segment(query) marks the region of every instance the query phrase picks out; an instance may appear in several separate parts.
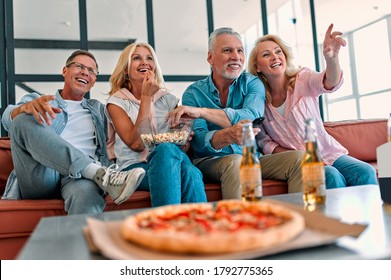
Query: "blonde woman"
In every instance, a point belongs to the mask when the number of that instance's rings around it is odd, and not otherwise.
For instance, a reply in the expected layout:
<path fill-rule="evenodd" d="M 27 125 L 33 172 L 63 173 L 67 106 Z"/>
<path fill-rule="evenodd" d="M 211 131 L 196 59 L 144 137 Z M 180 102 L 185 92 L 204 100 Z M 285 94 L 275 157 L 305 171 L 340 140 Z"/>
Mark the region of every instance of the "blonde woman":
<path fill-rule="evenodd" d="M 112 156 L 116 158 L 116 162 L 122 171 L 129 170 L 140 167 L 146 170 L 146 175 L 137 190 L 147 190 L 151 192 L 151 198 L 152 206 L 157 206 L 190 202 L 206 202 L 206 196 L 201 172 L 193 165 L 185 152 L 175 144 L 167 143 L 160 144 L 150 153 L 145 147 L 138 131 L 141 122 L 154 117 L 164 117 L 177 106 L 179 100 L 172 94 L 165 91 L 163 76 L 155 52 L 149 44 L 143 43 L 132 43 L 124 49 L 110 78 L 111 90 L 106 106 L 106 113 L 108 118 L 115 130 L 115 141 L 108 146 Z"/>
<path fill-rule="evenodd" d="M 331 136 L 325 130 L 321 119 L 318 100 L 321 94 L 335 92 L 342 84 L 343 80 L 338 55 L 341 47 L 346 45 L 345 40 L 341 37 L 342 33 L 337 31 L 332 31 L 333 25 L 331 24 L 325 34 L 323 45 L 323 53 L 326 63 L 326 69 L 322 72 L 313 71 L 307 68 L 296 68 L 293 63 L 293 57 L 291 49 L 282 39 L 275 35 L 267 35 L 258 39 L 254 48 L 250 54 L 248 68 L 250 73 L 259 77 L 263 82 L 266 88 L 265 119 L 262 130 L 257 136 L 259 147 L 264 154 L 278 153 L 290 150 L 305 150 L 304 141 L 304 127 L 305 119 L 311 118 L 315 121 L 318 138 L 318 145 L 319 153 L 326 166 L 326 182 L 327 188 L 332 188 L 368 184 L 377 184 L 376 173 L 374 168 L 368 164 L 347 155 L 347 150 Z"/>

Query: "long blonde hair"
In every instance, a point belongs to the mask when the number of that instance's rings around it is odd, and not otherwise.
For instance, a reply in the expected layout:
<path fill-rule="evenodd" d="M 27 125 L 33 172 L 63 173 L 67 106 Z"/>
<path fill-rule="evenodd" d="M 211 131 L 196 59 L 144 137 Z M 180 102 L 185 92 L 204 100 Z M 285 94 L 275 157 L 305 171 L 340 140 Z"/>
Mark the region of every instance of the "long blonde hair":
<path fill-rule="evenodd" d="M 122 88 L 126 88 L 130 91 L 132 90 L 127 86 L 131 87 L 130 83 L 128 83 L 128 79 L 125 76 L 125 69 L 129 69 L 131 61 L 131 57 L 135 51 L 137 47 L 144 47 L 148 49 L 151 53 L 155 66 L 155 71 L 156 81 L 161 88 L 165 88 L 164 84 L 164 80 L 160 66 L 158 62 L 157 56 L 154 50 L 151 45 L 146 43 L 141 42 L 137 43 L 133 43 L 127 46 L 122 52 L 120 56 L 116 66 L 109 80 L 111 87 L 109 94 L 110 96 Z"/>
<path fill-rule="evenodd" d="M 286 88 L 293 88 L 295 84 L 296 79 L 296 75 L 300 69 L 295 66 L 293 61 L 294 59 L 292 49 L 289 45 L 276 35 L 268 34 L 257 39 L 255 43 L 255 47 L 251 51 L 248 62 L 248 71 L 252 74 L 258 76 L 264 84 L 266 89 L 266 102 L 271 104 L 272 98 L 271 93 L 272 89 L 271 89 L 270 85 L 265 77 L 262 72 L 257 72 L 256 62 L 257 58 L 257 55 L 259 47 L 259 43 L 263 42 L 270 41 L 274 42 L 279 45 L 281 49 L 285 56 L 287 65 L 286 69 L 285 74 L 287 78 Z"/>

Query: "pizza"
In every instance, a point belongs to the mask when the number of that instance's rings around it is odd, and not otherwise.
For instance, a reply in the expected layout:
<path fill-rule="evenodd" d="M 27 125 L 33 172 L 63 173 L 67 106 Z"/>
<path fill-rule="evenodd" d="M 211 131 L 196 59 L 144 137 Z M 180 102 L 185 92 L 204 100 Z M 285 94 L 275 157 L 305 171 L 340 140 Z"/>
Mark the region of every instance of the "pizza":
<path fill-rule="evenodd" d="M 305 225 L 303 217 L 298 213 L 288 208 L 269 202 L 246 202 L 238 200 L 223 200 L 215 204 L 209 203 L 195 203 L 163 206 L 137 213 L 125 219 L 121 225 L 121 236 L 127 240 L 145 247 L 161 251 L 179 253 L 212 254 L 236 252 L 240 251 L 265 248 L 284 243 L 292 239 L 304 230 Z"/>

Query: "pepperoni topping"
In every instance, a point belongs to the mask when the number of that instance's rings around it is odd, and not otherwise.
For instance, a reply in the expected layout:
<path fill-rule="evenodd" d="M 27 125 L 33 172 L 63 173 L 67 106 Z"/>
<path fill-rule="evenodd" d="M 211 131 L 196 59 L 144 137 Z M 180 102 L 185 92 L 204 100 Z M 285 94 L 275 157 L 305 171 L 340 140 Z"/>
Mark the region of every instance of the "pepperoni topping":
<path fill-rule="evenodd" d="M 161 215 L 150 215 L 143 219 L 138 221 L 138 226 L 142 229 L 147 229 L 157 231 L 163 230 L 165 231 L 169 230 L 171 231 L 182 232 L 184 231 L 198 235 L 219 231 L 222 232 L 235 232 L 239 230 L 248 229 L 262 230 L 280 225 L 287 221 L 290 218 L 277 215 L 270 211 L 261 211 L 255 207 L 250 208 L 236 207 L 230 209 L 225 205 L 224 205 L 215 209 L 200 209 L 194 208 L 187 211 L 183 210 L 176 213 Z"/>

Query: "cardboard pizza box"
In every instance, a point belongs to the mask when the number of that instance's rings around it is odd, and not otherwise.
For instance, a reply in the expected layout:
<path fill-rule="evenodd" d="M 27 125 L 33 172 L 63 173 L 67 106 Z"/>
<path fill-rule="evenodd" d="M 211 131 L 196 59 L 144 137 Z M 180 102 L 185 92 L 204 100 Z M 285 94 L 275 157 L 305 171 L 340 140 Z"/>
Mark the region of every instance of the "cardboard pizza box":
<path fill-rule="evenodd" d="M 191 254 L 176 254 L 156 251 L 138 246 L 123 239 L 119 229 L 122 221 L 103 221 L 92 218 L 87 218 L 87 227 L 83 230 L 92 253 L 98 253 L 110 259 L 152 259 L 156 260 L 163 259 L 216 259 L 220 260 L 227 259 L 251 259 L 268 256 L 278 253 L 294 250 L 314 247 L 331 244 L 335 243 L 341 236 L 348 236 L 356 238 L 366 229 L 367 225 L 361 224 L 347 224 L 333 218 L 327 217 L 322 213 L 318 211 L 308 211 L 296 205 L 270 199 L 264 199 L 294 210 L 302 214 L 305 220 L 306 227 L 305 230 L 293 239 L 287 242 L 271 248 L 266 248 L 248 251 L 223 254 L 209 255 Z"/>
<path fill-rule="evenodd" d="M 322 212 L 314 210 L 315 211 L 310 211 L 296 205 L 284 202 L 271 199 L 264 199 L 291 209 L 298 212 L 305 218 L 306 228 L 327 233 L 337 237 L 346 236 L 350 236 L 356 238 L 360 236 L 362 232 L 366 229 L 367 225 L 365 224 L 360 224 L 356 223 L 350 224 L 342 222 L 340 220 L 330 217 L 325 216 Z"/>

